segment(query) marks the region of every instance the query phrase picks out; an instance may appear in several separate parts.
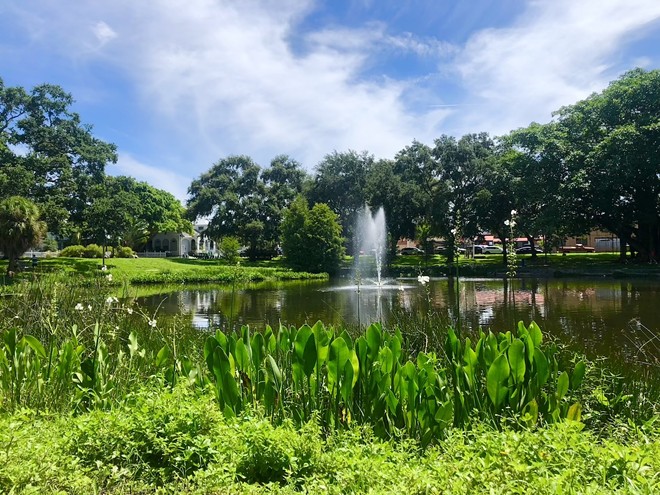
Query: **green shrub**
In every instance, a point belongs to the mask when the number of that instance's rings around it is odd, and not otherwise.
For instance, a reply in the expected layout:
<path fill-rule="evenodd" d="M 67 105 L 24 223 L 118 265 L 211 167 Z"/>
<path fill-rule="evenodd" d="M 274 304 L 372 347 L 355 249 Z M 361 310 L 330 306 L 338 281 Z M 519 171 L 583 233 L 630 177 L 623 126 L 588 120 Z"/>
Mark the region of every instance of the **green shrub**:
<path fill-rule="evenodd" d="M 314 423 L 309 423 L 297 432 L 290 421 L 278 427 L 274 427 L 268 420 L 261 420 L 256 422 L 252 421 L 243 425 L 239 431 L 240 443 L 246 447 L 237 461 L 236 472 L 239 479 L 248 483 L 276 483 L 285 484 L 291 479 L 302 478 L 313 472 L 317 458 L 320 454 L 320 446 L 319 441 L 320 431 Z"/>
<path fill-rule="evenodd" d="M 103 248 L 95 244 L 90 244 L 85 247 L 83 251 L 82 256 L 86 258 L 103 258 Z"/>
<path fill-rule="evenodd" d="M 133 249 L 127 246 L 123 246 L 115 248 L 114 252 L 114 256 L 120 258 L 132 258 L 134 257 L 134 253 Z"/>
<path fill-rule="evenodd" d="M 204 468 L 215 459 L 216 453 L 211 440 L 213 425 L 222 421 L 220 415 L 211 400 L 195 400 L 190 391 L 183 388 L 177 388 L 172 392 L 151 392 L 139 394 L 135 403 L 107 412 L 96 411 L 78 418 L 74 423 L 68 442 L 68 452 L 77 458 L 83 466 L 92 467 L 109 475 L 114 472 L 125 472 L 127 477 L 132 478 L 138 476 L 158 485 L 178 479 L 184 479 L 198 470 Z"/>
<path fill-rule="evenodd" d="M 228 236 L 221 239 L 219 246 L 219 250 L 220 248 L 222 258 L 229 263 L 235 263 L 240 257 L 239 252 L 240 244 L 237 238 L 232 236 Z"/>
<path fill-rule="evenodd" d="M 82 257 L 85 250 L 85 247 L 81 245 L 72 245 L 68 246 L 61 250 L 59 256 L 62 257 Z"/>

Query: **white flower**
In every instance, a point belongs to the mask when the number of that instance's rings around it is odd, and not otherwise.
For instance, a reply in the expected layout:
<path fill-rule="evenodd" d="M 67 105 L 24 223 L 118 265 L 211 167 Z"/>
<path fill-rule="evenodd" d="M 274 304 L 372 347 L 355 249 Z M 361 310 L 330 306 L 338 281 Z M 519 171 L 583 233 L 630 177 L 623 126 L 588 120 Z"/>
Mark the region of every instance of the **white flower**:
<path fill-rule="evenodd" d="M 510 221 L 509 220 L 505 220 L 504 223 L 505 226 L 509 226 L 510 225 Z"/>
<path fill-rule="evenodd" d="M 127 308 L 127 313 L 129 314 L 133 314 L 133 309 L 131 308 Z"/>
<path fill-rule="evenodd" d="M 510 223 L 511 228 L 515 227 L 516 223 L 514 220 L 511 220 Z"/>
<path fill-rule="evenodd" d="M 455 236 L 457 233 L 458 232 L 456 228 L 454 228 L 450 230 L 451 234 Z"/>
<path fill-rule="evenodd" d="M 82 311 L 84 309 L 82 304 L 81 303 L 77 303 L 74 308 L 77 311 Z"/>
<path fill-rule="evenodd" d="M 107 281 L 111 282 L 113 278 L 112 274 L 108 274 L 106 277 Z"/>
<path fill-rule="evenodd" d="M 511 211 L 511 215 L 512 217 L 516 215 L 517 215 L 517 211 L 514 209 L 512 210 Z"/>
<path fill-rule="evenodd" d="M 103 265 L 101 268 L 101 270 L 105 272 L 108 269 L 106 265 Z"/>
<path fill-rule="evenodd" d="M 157 323 L 156 319 L 152 319 L 154 320 L 149 320 L 148 325 L 153 328 L 155 328 L 157 324 Z"/>
<path fill-rule="evenodd" d="M 113 298 L 114 297 L 110 296 L 105 300 L 106 304 L 112 304 L 113 302 Z"/>
<path fill-rule="evenodd" d="M 92 310 L 92 306 L 93 305 L 89 304 L 88 303 L 87 308 L 90 312 Z"/>
<path fill-rule="evenodd" d="M 418 275 L 418 282 L 424 285 L 430 282 L 430 278 L 431 277 L 427 276 L 420 275 L 419 277 Z"/>

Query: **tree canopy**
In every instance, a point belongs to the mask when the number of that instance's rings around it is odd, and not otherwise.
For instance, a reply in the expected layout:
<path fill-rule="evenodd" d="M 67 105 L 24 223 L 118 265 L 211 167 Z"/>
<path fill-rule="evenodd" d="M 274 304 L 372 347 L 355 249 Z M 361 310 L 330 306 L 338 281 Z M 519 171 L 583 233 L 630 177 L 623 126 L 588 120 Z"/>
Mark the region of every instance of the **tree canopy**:
<path fill-rule="evenodd" d="M 44 84 L 35 87 L 29 92 L 19 87 L 6 87 L 0 78 L 0 196 L 5 197 L 16 194 L 30 199 L 39 205 L 49 230 L 57 234 L 67 235 L 82 225 L 84 210 L 89 200 L 88 196 L 90 187 L 103 181 L 105 165 L 117 161 L 116 147 L 93 137 L 91 126 L 82 123 L 78 114 L 70 110 L 74 99 L 59 86 Z"/>

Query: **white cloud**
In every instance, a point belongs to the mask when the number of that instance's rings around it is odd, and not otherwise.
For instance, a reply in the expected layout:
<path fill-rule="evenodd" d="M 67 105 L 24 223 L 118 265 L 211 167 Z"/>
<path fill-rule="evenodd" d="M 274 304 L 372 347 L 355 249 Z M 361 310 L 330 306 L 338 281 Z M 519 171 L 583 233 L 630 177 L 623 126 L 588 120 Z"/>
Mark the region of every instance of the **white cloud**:
<path fill-rule="evenodd" d="M 484 129 L 501 134 L 534 121 L 549 121 L 552 111 L 588 96 L 591 92 L 603 89 L 607 83 L 618 75 L 618 53 L 623 47 L 660 18 L 660 3 L 655 0 L 640 0 L 635 2 L 608 0 L 558 0 L 545 2 L 534 1 L 511 28 L 485 30 L 475 34 L 457 56 L 455 68 L 465 84 L 471 102 L 479 105 L 478 110 L 468 111 L 463 114 L 461 127 L 475 130 Z"/>
<path fill-rule="evenodd" d="M 132 127 L 145 133 L 126 141 L 144 146 L 134 154 L 144 158 L 148 144 L 157 150 L 149 162 L 170 164 L 182 156 L 178 169 L 188 177 L 139 162 L 124 148 L 115 170 L 147 181 L 184 199 L 189 181 L 226 154 L 247 153 L 264 166 L 277 154 L 288 153 L 311 169 L 326 154 L 336 150 L 367 150 L 379 157 L 391 157 L 414 139 L 429 143 L 443 132 L 456 135 L 484 130 L 497 134 L 550 117 L 550 112 L 601 89 L 623 69 L 619 61 L 625 46 L 659 22 L 660 4 L 657 0 L 564 0 L 527 2 L 507 27 L 475 32 L 464 46 L 454 46 L 442 40 L 399 31 L 383 23 L 366 23 L 357 28 L 323 26 L 302 32 L 300 23 L 321 0 L 180 0 L 76 2 L 76 16 L 52 2 L 25 0 L 24 7 L 13 6 L 10 12 L 30 29 L 30 48 L 39 46 L 75 61 L 75 68 L 98 70 L 99 80 L 109 74 L 114 84 L 133 83 L 123 95 L 136 111 L 130 113 Z M 436 59 L 437 72 L 403 77 L 383 61 L 390 54 L 423 57 L 423 66 Z M 384 74 L 374 76 L 369 70 L 377 56 Z"/>
<path fill-rule="evenodd" d="M 102 46 L 117 37 L 117 34 L 109 25 L 102 21 L 100 21 L 93 26 L 92 30 L 97 39 L 100 46 Z"/>

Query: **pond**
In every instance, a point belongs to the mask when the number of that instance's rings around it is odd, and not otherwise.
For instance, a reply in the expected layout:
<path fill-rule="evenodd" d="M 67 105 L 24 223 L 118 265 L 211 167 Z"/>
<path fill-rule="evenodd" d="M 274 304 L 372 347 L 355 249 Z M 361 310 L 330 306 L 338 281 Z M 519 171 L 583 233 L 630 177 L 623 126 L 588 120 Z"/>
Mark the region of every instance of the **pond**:
<path fill-rule="evenodd" d="M 416 278 L 391 280 L 380 288 L 368 281 L 358 287 L 353 280 L 341 279 L 328 282 L 292 282 L 254 286 L 233 291 L 226 287 L 198 287 L 160 293 L 137 298 L 141 305 L 160 314 L 188 314 L 193 325 L 200 328 L 215 328 L 249 324 L 253 327 L 312 324 L 318 320 L 328 324 L 352 327 L 367 325 L 375 321 L 394 325 L 405 315 L 433 315 L 434 320 L 467 330 L 488 329 L 495 331 L 513 330 L 518 321 L 536 321 L 542 330 L 590 357 L 607 356 L 622 365 L 660 359 L 660 282 L 653 280 L 631 280 L 521 279 L 512 281 L 508 287 L 500 279 L 462 279 L 457 283 L 447 278 L 433 279 L 424 286 Z"/>

